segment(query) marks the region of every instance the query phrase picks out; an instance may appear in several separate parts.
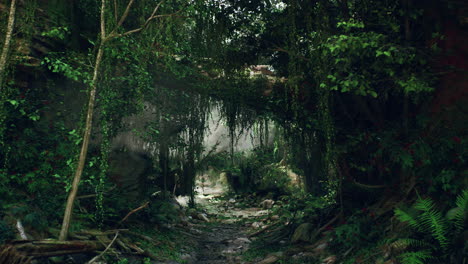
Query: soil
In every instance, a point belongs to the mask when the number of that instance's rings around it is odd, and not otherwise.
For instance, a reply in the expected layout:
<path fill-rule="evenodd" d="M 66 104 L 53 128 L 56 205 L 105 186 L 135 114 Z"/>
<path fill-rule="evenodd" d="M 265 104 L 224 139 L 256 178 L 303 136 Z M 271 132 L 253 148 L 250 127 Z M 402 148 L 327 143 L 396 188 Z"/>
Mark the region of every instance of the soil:
<path fill-rule="evenodd" d="M 195 245 L 195 250 L 189 259 L 187 259 L 187 263 L 200 264 L 238 264 L 243 263 L 240 254 L 248 249 L 251 242 L 247 234 L 252 231 L 250 225 L 246 226 L 245 219 L 253 219 L 268 213 L 260 208 L 241 208 L 235 198 L 227 199 L 219 199 L 223 193 L 219 188 L 205 188 L 196 198 L 196 202 L 206 213 L 210 222 L 206 223 L 194 223 L 189 232 L 194 235 Z M 185 203 L 182 199 L 181 203 Z"/>
<path fill-rule="evenodd" d="M 250 241 L 244 234 L 242 228 L 236 224 L 231 224 L 221 223 L 206 231 L 200 236 L 198 250 L 196 254 L 196 261 L 193 263 L 204 264 L 240 263 L 240 257 L 236 255 L 248 249 Z"/>

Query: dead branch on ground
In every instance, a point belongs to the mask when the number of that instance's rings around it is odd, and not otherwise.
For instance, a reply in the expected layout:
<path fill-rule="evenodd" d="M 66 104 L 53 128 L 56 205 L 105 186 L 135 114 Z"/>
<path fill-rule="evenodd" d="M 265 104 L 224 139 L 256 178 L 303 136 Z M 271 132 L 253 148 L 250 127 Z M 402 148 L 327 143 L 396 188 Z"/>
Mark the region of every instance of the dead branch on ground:
<path fill-rule="evenodd" d="M 127 220 L 129 216 L 145 208 L 149 205 L 149 201 L 148 201 L 139 207 L 135 209 L 134 209 L 127 214 L 121 221 L 119 221 L 118 225 L 120 225 L 125 221 Z"/>

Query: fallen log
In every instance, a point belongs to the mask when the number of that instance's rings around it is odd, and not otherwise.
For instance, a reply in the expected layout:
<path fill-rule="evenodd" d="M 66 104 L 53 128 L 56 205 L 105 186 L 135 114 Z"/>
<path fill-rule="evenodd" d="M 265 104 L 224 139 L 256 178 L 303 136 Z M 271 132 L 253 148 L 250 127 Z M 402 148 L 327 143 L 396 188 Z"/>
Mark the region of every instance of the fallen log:
<path fill-rule="evenodd" d="M 75 234 L 82 235 L 92 236 L 95 237 L 100 236 L 115 235 L 116 232 L 121 232 L 129 230 L 127 229 L 115 229 L 113 230 L 102 231 L 96 230 L 82 230 L 75 233 Z M 74 235 L 73 232 L 72 235 Z"/>
<path fill-rule="evenodd" d="M 86 240 L 79 240 L 61 241 L 52 239 L 38 240 L 13 240 L 0 247 L 0 264 L 30 264 L 32 259 L 37 258 L 59 256 L 83 253 L 95 253 L 104 250 L 101 254 L 105 254 L 114 243 L 129 253 L 141 255 L 155 259 L 157 258 L 146 250 L 144 250 L 133 244 L 122 235 L 117 239 L 119 232 L 126 233 L 131 236 L 134 236 L 147 241 L 151 243 L 155 246 L 161 243 L 147 236 L 124 229 L 118 229 L 116 230 L 101 231 L 95 230 L 83 230 L 77 233 L 81 235 L 85 235 L 89 238 Z M 112 234 L 116 235 L 112 241 L 107 236 Z"/>
<path fill-rule="evenodd" d="M 18 254 L 35 258 L 40 257 L 47 257 L 64 255 L 81 253 L 90 252 L 101 250 L 106 247 L 96 241 L 69 241 L 47 240 L 17 240 L 9 242 L 9 246 L 15 247 L 14 248 Z"/>

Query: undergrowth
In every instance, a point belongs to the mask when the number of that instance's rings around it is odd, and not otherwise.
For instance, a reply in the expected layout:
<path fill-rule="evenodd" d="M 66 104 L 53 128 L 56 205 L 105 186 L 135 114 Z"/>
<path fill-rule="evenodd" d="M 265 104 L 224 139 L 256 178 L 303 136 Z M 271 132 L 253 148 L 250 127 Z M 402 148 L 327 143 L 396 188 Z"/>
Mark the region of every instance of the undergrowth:
<path fill-rule="evenodd" d="M 410 208 L 399 208 L 395 210 L 395 214 L 398 220 L 407 224 L 411 231 L 410 236 L 399 240 L 395 247 L 405 249 L 398 257 L 403 264 L 445 263 L 462 263 L 468 259 L 467 257 L 468 242 L 463 239 L 466 228 L 468 209 L 468 190 L 466 190 L 456 198 L 455 207 L 445 212 L 439 209 L 435 203 L 431 198 L 419 198 Z"/>

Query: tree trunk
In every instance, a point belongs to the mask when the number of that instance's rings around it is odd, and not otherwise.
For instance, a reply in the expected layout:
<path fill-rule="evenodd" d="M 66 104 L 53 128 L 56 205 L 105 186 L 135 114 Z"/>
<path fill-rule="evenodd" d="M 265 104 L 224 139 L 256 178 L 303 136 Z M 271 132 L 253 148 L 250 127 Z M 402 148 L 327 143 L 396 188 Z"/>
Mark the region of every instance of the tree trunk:
<path fill-rule="evenodd" d="M 85 164 L 92 127 L 92 121 L 97 87 L 97 83 L 99 74 L 99 69 L 103 58 L 105 41 L 106 41 L 104 16 L 105 10 L 105 4 L 106 0 L 102 0 L 101 11 L 101 39 L 98 50 L 94 67 L 93 80 L 92 78 L 87 114 L 86 122 L 83 140 L 78 163 L 74 177 L 71 190 L 68 197 L 63 221 L 59 239 L 62 241 L 67 239 L 74 202 L 78 191 L 80 181 Z"/>
<path fill-rule="evenodd" d="M 67 239 L 74 202 L 77 194 L 79 185 L 85 164 L 92 127 L 92 121 L 97 87 L 97 83 L 99 75 L 99 70 L 104 53 L 105 44 L 112 39 L 119 37 L 128 35 L 139 32 L 145 29 L 151 21 L 158 17 L 171 16 L 177 13 L 166 15 L 156 15 L 159 8 L 164 1 L 161 1 L 157 4 L 152 13 L 146 20 L 141 27 L 128 31 L 122 34 L 117 34 L 117 29 L 124 23 L 135 0 L 129 0 L 126 8 L 115 28 L 107 35 L 105 27 L 105 18 L 106 0 L 101 0 L 100 23 L 100 43 L 98 47 L 94 68 L 93 78 L 91 82 L 90 92 L 85 129 L 77 168 L 76 169 L 71 190 L 68 197 L 63 220 L 62 226 L 59 237 L 59 240 L 63 241 Z"/>
<path fill-rule="evenodd" d="M 11 2 L 7 27 L 5 40 L 1 56 L 0 57 L 0 92 L 2 92 L 3 88 L 3 84 L 6 68 L 8 54 L 10 50 L 10 47 L 12 35 L 14 27 L 15 20 L 16 4 L 16 0 L 12 0 Z"/>

